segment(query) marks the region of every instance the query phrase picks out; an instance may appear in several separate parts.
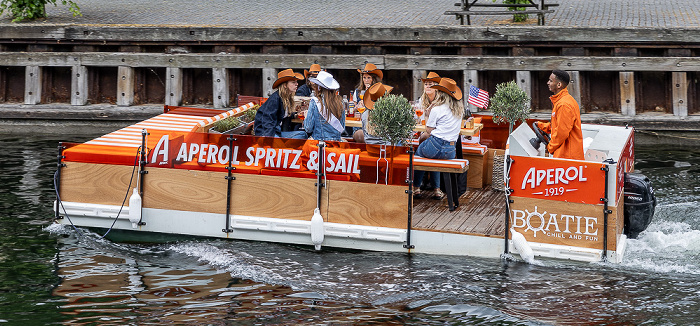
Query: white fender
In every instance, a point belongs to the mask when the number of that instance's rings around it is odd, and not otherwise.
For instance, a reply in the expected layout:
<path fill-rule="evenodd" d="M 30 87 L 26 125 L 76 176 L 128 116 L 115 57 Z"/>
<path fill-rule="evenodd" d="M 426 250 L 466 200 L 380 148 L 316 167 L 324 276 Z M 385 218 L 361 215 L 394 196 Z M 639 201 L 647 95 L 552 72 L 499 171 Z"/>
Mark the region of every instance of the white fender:
<path fill-rule="evenodd" d="M 129 202 L 129 220 L 132 224 L 132 228 L 137 228 L 142 216 L 142 200 L 136 188 L 135 187 L 133 193 L 130 197 Z"/>
<path fill-rule="evenodd" d="M 512 227 L 510 230 L 512 234 L 512 238 L 515 248 L 518 252 L 522 259 L 529 264 L 533 264 L 535 260 L 533 252 L 531 248 L 525 238 L 522 234 L 514 230 Z"/>
<path fill-rule="evenodd" d="M 321 250 L 321 245 L 324 239 L 324 222 L 320 212 L 319 208 L 315 208 L 313 216 L 311 220 L 310 230 L 311 232 L 311 240 L 314 245 L 316 250 Z"/>

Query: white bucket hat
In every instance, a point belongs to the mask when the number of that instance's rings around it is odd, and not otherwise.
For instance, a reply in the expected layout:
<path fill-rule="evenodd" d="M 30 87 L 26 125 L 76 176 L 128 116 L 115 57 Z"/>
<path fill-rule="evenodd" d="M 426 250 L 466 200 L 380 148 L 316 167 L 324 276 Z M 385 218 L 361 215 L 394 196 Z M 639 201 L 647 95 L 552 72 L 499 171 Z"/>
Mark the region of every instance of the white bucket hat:
<path fill-rule="evenodd" d="M 309 81 L 314 83 L 324 88 L 332 90 L 336 90 L 340 87 L 339 83 L 335 80 L 331 74 L 325 71 L 320 71 L 316 77 L 317 78 L 309 78 Z"/>

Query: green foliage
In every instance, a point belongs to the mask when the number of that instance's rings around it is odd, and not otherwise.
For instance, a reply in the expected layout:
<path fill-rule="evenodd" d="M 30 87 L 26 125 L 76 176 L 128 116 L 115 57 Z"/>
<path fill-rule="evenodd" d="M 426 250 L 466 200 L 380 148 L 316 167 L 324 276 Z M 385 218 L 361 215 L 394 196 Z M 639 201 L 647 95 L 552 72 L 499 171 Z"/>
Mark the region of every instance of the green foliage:
<path fill-rule="evenodd" d="M 59 1 L 63 5 L 69 5 L 69 10 L 74 16 L 82 16 L 79 6 L 73 0 L 0 0 L 0 14 L 1 14 L 7 11 L 11 15 L 13 23 L 25 20 L 32 20 L 46 17 L 46 13 L 45 8 L 46 4 L 52 4 L 56 7 Z"/>
<path fill-rule="evenodd" d="M 255 105 L 255 106 L 245 111 L 242 117 L 242 120 L 246 122 L 251 122 L 255 120 L 255 116 L 257 112 L 257 111 L 260 107 L 260 105 Z"/>
<path fill-rule="evenodd" d="M 213 125 L 212 129 L 214 130 L 222 133 L 234 128 L 235 128 L 243 124 L 243 122 L 237 117 L 228 117 L 230 118 L 223 119 L 215 122 Z"/>
<path fill-rule="evenodd" d="M 213 125 L 211 129 L 222 133 L 248 123 L 254 121 L 257 110 L 261 106 L 257 105 L 245 111 L 244 114 L 238 117 L 231 117 L 217 121 Z"/>
<path fill-rule="evenodd" d="M 391 94 L 382 97 L 374 103 L 374 109 L 369 112 L 369 123 L 370 127 L 373 131 L 372 133 L 391 143 L 392 146 L 405 143 L 406 139 L 410 138 L 415 125 L 414 114 L 413 110 L 408 100 L 401 95 L 395 95 Z"/>
<path fill-rule="evenodd" d="M 527 14 L 515 14 L 513 18 L 514 23 L 515 22 L 523 22 L 527 20 L 528 16 Z M 504 5 L 505 4 L 528 4 L 531 3 L 527 0 L 503 0 Z M 527 8 L 509 7 L 508 6 L 508 10 L 515 11 L 523 11 Z M 498 0 L 493 0 L 494 3 Z"/>
<path fill-rule="evenodd" d="M 518 86 L 514 80 L 509 82 L 496 85 L 496 91 L 491 97 L 489 107 L 493 114 L 493 121 L 498 124 L 505 122 L 509 123 L 512 131 L 512 125 L 520 121 L 524 121 L 529 117 L 530 109 L 530 100 L 525 91 Z"/>

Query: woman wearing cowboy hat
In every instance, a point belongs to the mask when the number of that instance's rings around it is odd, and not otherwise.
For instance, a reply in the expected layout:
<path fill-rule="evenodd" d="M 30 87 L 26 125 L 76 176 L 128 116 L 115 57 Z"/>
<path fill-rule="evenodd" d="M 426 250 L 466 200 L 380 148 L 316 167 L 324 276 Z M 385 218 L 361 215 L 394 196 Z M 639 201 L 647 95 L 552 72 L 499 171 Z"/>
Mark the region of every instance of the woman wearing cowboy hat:
<path fill-rule="evenodd" d="M 312 77 L 308 80 L 316 95 L 310 101 L 308 112 L 303 124 L 306 132 L 311 134 L 311 138 L 318 140 L 329 140 L 340 141 L 342 132 L 345 128 L 345 114 L 343 104 L 341 99 L 337 92 L 340 86 L 330 73 L 321 70 L 316 77 Z"/>
<path fill-rule="evenodd" d="M 291 125 L 291 121 L 297 113 L 292 111 L 294 110 L 294 95 L 297 89 L 298 81 L 305 79 L 301 74 L 293 72 L 291 68 L 278 72 L 278 78 L 273 84 L 273 89 L 277 89 L 258 110 L 255 117 L 254 130 L 256 136 L 278 137 L 291 138 L 298 138 L 303 139 L 307 137 L 305 131 L 293 131 Z"/>
<path fill-rule="evenodd" d="M 455 158 L 456 154 L 455 143 L 460 135 L 461 121 L 464 114 L 464 107 L 462 101 L 462 93 L 455 81 L 449 78 L 442 78 L 437 85 L 430 87 L 436 90 L 435 98 L 431 112 L 426 123 L 426 129 L 427 139 L 420 143 L 415 155 L 427 158 L 440 159 L 450 159 Z M 440 199 L 445 196 L 440 189 L 440 180 L 438 172 L 431 172 L 436 187 L 434 199 Z M 414 186 L 419 190 L 424 171 L 415 171 L 414 178 Z M 417 190 L 415 194 L 421 198 L 421 191 Z"/>
<path fill-rule="evenodd" d="M 357 69 L 360 74 L 360 81 L 352 95 L 352 101 L 356 102 L 355 106 L 361 114 L 364 110 L 364 102 L 362 101 L 364 94 L 369 87 L 373 85 L 382 81 L 383 75 L 382 71 L 377 68 L 375 64 L 368 63 L 361 69 Z"/>
<path fill-rule="evenodd" d="M 370 112 L 373 108 L 376 101 L 383 96 L 388 94 L 394 89 L 391 86 L 385 85 L 380 82 L 375 84 L 368 88 L 363 98 L 363 104 L 366 109 L 363 112 L 361 116 L 362 125 L 362 129 L 354 132 L 353 136 L 354 142 L 362 142 L 370 144 L 390 144 L 381 138 L 372 134 L 372 131 L 369 127 L 368 121 Z"/>
<path fill-rule="evenodd" d="M 440 82 L 441 78 L 438 74 L 434 72 L 430 72 L 425 79 L 421 79 L 424 85 L 423 93 L 419 99 L 419 104 L 423 111 L 426 121 L 428 117 L 436 96 L 436 90 L 432 87 Z"/>
<path fill-rule="evenodd" d="M 421 79 L 424 85 L 423 93 L 419 99 L 418 102 L 420 109 L 423 113 L 422 119 L 427 120 L 431 110 L 435 101 L 437 90 L 431 87 L 440 82 L 441 78 L 436 72 L 429 72 L 426 78 Z M 431 173 L 425 175 L 423 181 L 422 190 L 431 190 L 435 188 L 435 182 L 433 178 L 435 174 Z M 423 140 L 428 137 L 426 133 L 422 134 Z"/>
<path fill-rule="evenodd" d="M 312 64 L 309 69 L 310 70 L 304 70 L 304 75 L 307 81 L 309 81 L 309 78 L 313 78 L 316 77 L 321 70 L 321 68 L 319 64 Z M 298 96 L 303 96 L 307 97 L 311 96 L 312 91 L 308 82 L 303 85 L 299 86 L 297 90 L 295 95 Z"/>

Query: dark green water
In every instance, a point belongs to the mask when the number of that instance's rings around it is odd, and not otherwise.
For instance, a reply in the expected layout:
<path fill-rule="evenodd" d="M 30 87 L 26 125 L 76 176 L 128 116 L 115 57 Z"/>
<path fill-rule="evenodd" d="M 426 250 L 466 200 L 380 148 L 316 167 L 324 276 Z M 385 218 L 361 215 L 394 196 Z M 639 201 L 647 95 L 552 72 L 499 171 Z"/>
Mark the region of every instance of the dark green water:
<path fill-rule="evenodd" d="M 631 240 L 625 261 L 622 265 L 544 261 L 541 266 L 491 259 L 384 253 L 328 251 L 317 253 L 307 248 L 264 243 L 199 239 L 157 244 L 121 244 L 100 239 L 98 235 L 83 229 L 83 237 L 69 227 L 52 225 L 53 180 L 59 137 L 24 137 L 0 136 L 0 144 L 5 152 L 0 167 L 0 324 L 19 325 L 74 324 L 84 325 L 201 324 L 391 324 L 538 325 L 545 324 L 690 325 L 700 323 L 700 198 L 700 150 L 637 149 L 637 168 L 652 178 L 659 201 L 654 222 L 637 240 Z M 77 141 L 90 140 L 91 136 L 62 136 L 60 140 Z"/>

